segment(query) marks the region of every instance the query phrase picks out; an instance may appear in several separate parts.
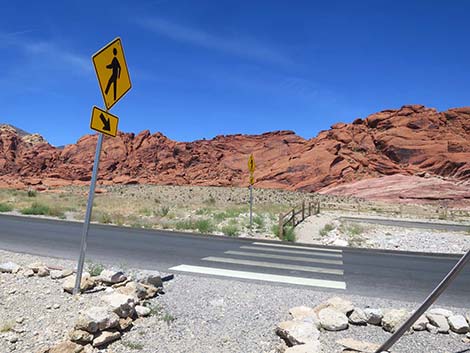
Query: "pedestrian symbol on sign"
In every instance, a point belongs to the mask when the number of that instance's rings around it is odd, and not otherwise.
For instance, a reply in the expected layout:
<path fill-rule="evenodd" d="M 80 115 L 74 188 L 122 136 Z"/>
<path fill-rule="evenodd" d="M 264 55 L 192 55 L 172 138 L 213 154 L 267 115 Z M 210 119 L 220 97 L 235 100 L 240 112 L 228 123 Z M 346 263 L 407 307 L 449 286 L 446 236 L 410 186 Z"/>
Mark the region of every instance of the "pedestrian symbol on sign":
<path fill-rule="evenodd" d="M 114 57 L 109 65 L 106 66 L 107 69 L 111 69 L 112 71 L 111 77 L 109 79 L 107 86 L 105 90 L 105 94 L 107 95 L 109 91 L 111 84 L 113 84 L 114 88 L 114 100 L 116 100 L 117 81 L 120 76 L 121 71 L 121 67 L 117 58 L 116 59 L 117 53 L 117 49 L 113 47 L 113 53 Z"/>

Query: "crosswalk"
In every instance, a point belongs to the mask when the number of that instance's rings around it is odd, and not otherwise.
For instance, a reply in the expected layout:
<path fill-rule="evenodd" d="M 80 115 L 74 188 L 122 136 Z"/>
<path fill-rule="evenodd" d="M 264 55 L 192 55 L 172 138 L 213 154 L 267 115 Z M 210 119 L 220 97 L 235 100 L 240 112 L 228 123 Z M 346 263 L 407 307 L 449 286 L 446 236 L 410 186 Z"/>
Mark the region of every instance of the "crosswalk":
<path fill-rule="evenodd" d="M 218 276 L 297 285 L 338 289 L 342 290 L 346 289 L 346 284 L 343 279 L 344 273 L 342 256 L 342 250 L 310 247 L 282 244 L 258 242 L 253 242 L 241 246 L 237 249 L 228 250 L 224 252 L 201 258 L 198 265 L 181 264 L 170 268 L 170 270 L 183 272 Z"/>

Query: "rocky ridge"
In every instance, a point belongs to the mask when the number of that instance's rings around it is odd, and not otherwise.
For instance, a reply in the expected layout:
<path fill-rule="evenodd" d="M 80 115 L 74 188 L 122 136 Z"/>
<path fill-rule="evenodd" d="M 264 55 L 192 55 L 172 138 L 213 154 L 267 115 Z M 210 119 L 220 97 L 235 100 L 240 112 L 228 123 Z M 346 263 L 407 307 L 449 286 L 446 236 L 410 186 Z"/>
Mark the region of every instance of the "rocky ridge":
<path fill-rule="evenodd" d="M 419 105 L 408 105 L 398 109 L 381 111 L 362 119 L 358 118 L 350 124 L 340 123 L 334 124 L 330 130 L 320 132 L 315 138 L 306 140 L 291 131 L 279 131 L 256 135 L 238 135 L 218 136 L 210 140 L 200 140 L 192 142 L 176 142 L 159 133 L 152 134 L 147 130 L 136 135 L 132 133 L 119 133 L 118 138 L 105 138 L 101 162 L 100 179 L 103 184 L 125 184 L 148 183 L 182 185 L 233 186 L 246 186 L 248 182 L 246 166 L 248 155 L 253 152 L 257 166 L 255 175 L 257 187 L 308 191 L 321 191 L 347 194 L 348 190 L 335 189 L 335 187 L 362 180 L 397 175 L 422 179 L 429 178 L 444 179 L 452 185 L 448 188 L 451 199 L 468 199 L 470 195 L 457 186 L 466 181 L 469 173 L 470 141 L 467 136 L 470 129 L 470 107 L 450 109 L 442 112 Z M 24 187 L 30 185 L 60 186 L 70 184 L 82 184 L 90 180 L 93 156 L 96 142 L 96 135 L 87 135 L 62 149 L 54 147 L 37 135 L 23 135 L 13 128 L 3 125 L 0 130 L 0 186 Z M 432 182 L 429 190 L 436 190 Z"/>

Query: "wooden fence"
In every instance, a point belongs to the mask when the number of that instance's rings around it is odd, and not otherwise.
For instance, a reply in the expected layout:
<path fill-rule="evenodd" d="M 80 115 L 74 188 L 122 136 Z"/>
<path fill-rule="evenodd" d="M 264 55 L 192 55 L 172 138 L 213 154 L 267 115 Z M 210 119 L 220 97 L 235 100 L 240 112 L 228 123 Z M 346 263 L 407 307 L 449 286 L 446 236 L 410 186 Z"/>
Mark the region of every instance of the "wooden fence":
<path fill-rule="evenodd" d="M 309 202 L 307 208 L 304 200 L 301 205 L 297 208 L 295 207 L 287 213 L 283 213 L 279 214 L 279 237 L 282 241 L 284 233 L 284 227 L 289 225 L 294 228 L 303 221 L 304 221 L 306 217 L 313 215 L 311 214 L 316 214 L 320 213 L 320 201 L 314 202 Z"/>

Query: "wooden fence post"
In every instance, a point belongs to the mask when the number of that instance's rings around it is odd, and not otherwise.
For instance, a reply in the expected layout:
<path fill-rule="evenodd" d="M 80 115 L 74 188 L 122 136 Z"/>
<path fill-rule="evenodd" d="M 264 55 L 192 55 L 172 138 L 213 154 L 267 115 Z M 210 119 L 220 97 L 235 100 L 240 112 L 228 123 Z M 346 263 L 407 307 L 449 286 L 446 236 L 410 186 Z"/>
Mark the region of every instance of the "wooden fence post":
<path fill-rule="evenodd" d="M 305 201 L 303 201 L 302 204 L 302 221 L 304 221 L 305 217 Z"/>
<path fill-rule="evenodd" d="M 292 227 L 295 228 L 295 206 L 292 211 Z"/>
<path fill-rule="evenodd" d="M 317 209 L 316 214 L 319 214 L 320 212 L 320 201 L 318 201 L 317 205 Z"/>
<path fill-rule="evenodd" d="M 279 228 L 278 233 L 279 231 L 279 236 L 280 240 L 283 240 L 283 225 L 284 227 L 283 220 L 284 216 L 281 212 L 279 215 Z"/>
<path fill-rule="evenodd" d="M 309 202 L 308 209 L 309 216 L 311 216 L 312 207 L 310 206 L 312 206 L 311 202 Z"/>

